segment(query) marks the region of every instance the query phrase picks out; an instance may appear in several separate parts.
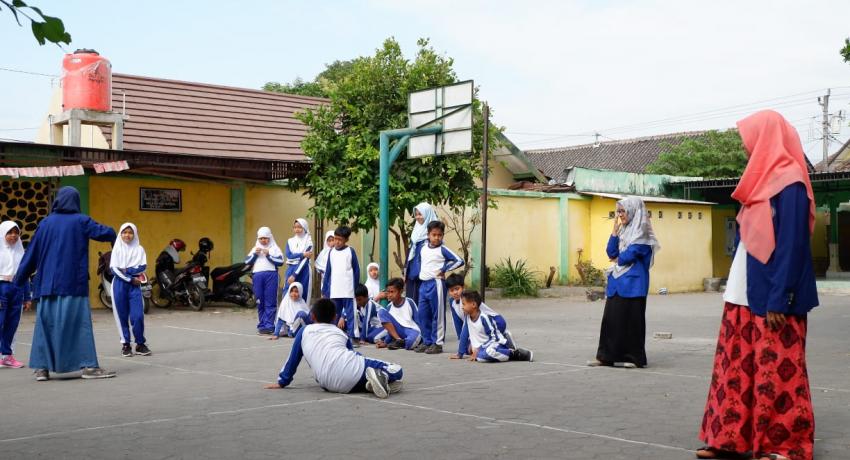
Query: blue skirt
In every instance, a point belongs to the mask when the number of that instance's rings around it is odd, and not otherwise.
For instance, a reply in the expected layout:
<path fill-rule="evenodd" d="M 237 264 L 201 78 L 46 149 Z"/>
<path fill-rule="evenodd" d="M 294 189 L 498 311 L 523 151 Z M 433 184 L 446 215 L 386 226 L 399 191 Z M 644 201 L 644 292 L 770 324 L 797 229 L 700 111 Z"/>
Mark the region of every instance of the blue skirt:
<path fill-rule="evenodd" d="M 33 369 L 44 369 L 59 373 L 74 372 L 87 367 L 99 367 L 97 360 L 90 309 L 89 298 L 80 296 L 43 296 L 38 301 L 29 367 Z"/>

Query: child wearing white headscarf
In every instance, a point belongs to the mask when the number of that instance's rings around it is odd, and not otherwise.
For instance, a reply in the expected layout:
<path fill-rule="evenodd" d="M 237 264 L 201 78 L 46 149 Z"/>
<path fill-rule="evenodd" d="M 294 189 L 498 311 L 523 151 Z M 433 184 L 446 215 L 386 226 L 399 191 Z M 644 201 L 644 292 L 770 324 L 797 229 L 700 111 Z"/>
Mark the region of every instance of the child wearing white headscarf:
<path fill-rule="evenodd" d="M 286 262 L 287 267 L 285 277 L 286 281 L 285 283 L 284 292 L 288 292 L 288 286 L 294 282 L 298 282 L 303 286 L 304 290 L 302 296 L 307 304 L 310 305 L 310 293 L 312 277 L 312 269 L 310 265 L 310 259 L 313 255 L 313 243 L 311 238 L 307 221 L 303 218 L 297 218 L 293 225 L 293 229 L 294 235 L 287 241 L 286 250 Z"/>
<path fill-rule="evenodd" d="M 20 319 L 22 309 L 29 309 L 31 305 L 29 282 L 22 288 L 15 286 L 12 281 L 17 272 L 25 252 L 20 239 L 20 229 L 14 221 L 4 221 L 0 226 L 0 235 L 3 239 L 0 243 L 0 356 L 0 367 L 21 368 L 25 365 L 14 358 L 13 353 L 14 340 Z"/>
<path fill-rule="evenodd" d="M 405 278 L 406 282 L 405 293 L 411 298 L 418 299 L 419 289 L 421 282 L 419 278 L 421 262 L 418 256 L 420 247 L 427 242 L 428 234 L 427 226 L 432 222 L 439 220 L 435 209 L 428 202 L 423 202 L 415 206 L 412 213 L 415 221 L 410 240 L 410 248 L 405 269 Z"/>
<path fill-rule="evenodd" d="M 110 268 L 115 276 L 112 282 L 112 292 L 113 312 L 122 345 L 122 355 L 126 357 L 132 356 L 133 352 L 130 345 L 132 328 L 132 336 L 136 344 L 136 353 L 147 357 L 151 352 L 147 346 L 144 334 L 144 303 L 140 287 L 142 281 L 138 278 L 146 269 L 146 255 L 144 249 L 141 245 L 137 229 L 134 224 L 127 222 L 121 226 L 112 249 L 110 263 Z"/>
<path fill-rule="evenodd" d="M 281 302 L 280 306 L 277 313 L 277 319 L 273 336 L 269 339 L 274 340 L 285 334 L 290 337 L 294 337 L 300 328 L 312 322 L 309 317 L 309 307 L 303 298 L 303 288 L 301 284 L 297 282 L 293 282 L 289 287 Z"/>
<path fill-rule="evenodd" d="M 324 280 L 323 280 L 329 253 L 335 247 L 334 232 L 332 230 L 325 232 L 325 240 L 323 248 L 317 256 L 315 262 L 315 267 L 320 279 L 320 288 L 322 288 Z"/>
<path fill-rule="evenodd" d="M 258 322 L 257 329 L 260 334 L 270 333 L 274 327 L 274 319 L 277 301 L 277 291 L 279 283 L 278 267 L 282 266 L 284 262 L 284 255 L 277 244 L 269 227 L 262 227 L 258 229 L 256 243 L 247 256 L 245 263 L 253 266 L 252 271 L 253 290 L 255 296 L 258 314 Z"/>
<path fill-rule="evenodd" d="M 368 291 L 368 295 L 370 300 L 374 299 L 380 293 L 379 270 L 379 264 L 373 262 L 367 265 L 367 278 L 365 283 L 364 283 Z"/>

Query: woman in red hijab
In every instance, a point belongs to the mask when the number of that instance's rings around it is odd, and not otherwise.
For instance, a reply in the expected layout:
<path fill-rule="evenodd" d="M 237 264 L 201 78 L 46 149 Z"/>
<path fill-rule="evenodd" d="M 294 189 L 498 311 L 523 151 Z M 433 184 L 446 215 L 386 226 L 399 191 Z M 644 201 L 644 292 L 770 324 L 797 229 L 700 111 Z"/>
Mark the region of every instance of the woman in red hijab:
<path fill-rule="evenodd" d="M 709 392 L 700 434 L 706 446 L 696 452 L 698 458 L 741 458 L 809 460 L 813 459 L 814 421 L 805 356 L 807 313 L 818 304 L 809 237 L 813 231 L 815 203 L 802 148 L 797 132 L 780 114 L 769 110 L 756 113 L 738 122 L 737 126 L 749 158 L 747 166 L 732 197 L 742 204 L 737 219 L 739 226 L 739 241 L 730 272 L 724 299 L 725 303 Z"/>

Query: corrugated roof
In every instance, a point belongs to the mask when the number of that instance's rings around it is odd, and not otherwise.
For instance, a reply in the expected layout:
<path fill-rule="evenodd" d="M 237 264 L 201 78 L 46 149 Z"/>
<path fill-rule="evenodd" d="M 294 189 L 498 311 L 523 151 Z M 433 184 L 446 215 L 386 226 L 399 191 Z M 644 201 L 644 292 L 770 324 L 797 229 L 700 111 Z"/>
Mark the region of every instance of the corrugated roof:
<path fill-rule="evenodd" d="M 628 196 L 634 196 L 639 198 L 645 202 L 659 203 L 680 204 L 714 205 L 718 203 L 711 202 L 682 199 L 651 196 L 629 195 L 595 192 L 578 192 L 583 195 L 596 196 L 600 197 L 620 200 Z"/>
<path fill-rule="evenodd" d="M 300 144 L 308 128 L 295 118 L 294 113 L 326 103 L 325 99 L 214 85 L 120 74 L 113 74 L 112 98 L 114 111 L 123 111 L 126 103 L 126 113 L 129 117 L 124 126 L 124 149 L 207 156 L 285 161 L 302 161 L 306 159 Z M 104 129 L 107 140 L 111 142 L 110 129 Z"/>
<path fill-rule="evenodd" d="M 850 171 L 850 140 L 849 140 L 839 148 L 838 151 L 828 157 L 829 171 L 832 172 L 841 172 Z M 816 171 L 821 172 L 825 171 L 822 159 L 814 168 Z"/>
<path fill-rule="evenodd" d="M 566 179 L 565 170 L 576 167 L 638 173 L 644 173 L 647 166 L 655 161 L 662 152 L 666 150 L 665 144 L 677 145 L 686 139 L 698 138 L 703 136 L 707 131 L 686 132 L 652 136 L 582 145 L 524 151 L 526 155 L 534 166 L 542 170 L 545 175 L 559 181 Z"/>

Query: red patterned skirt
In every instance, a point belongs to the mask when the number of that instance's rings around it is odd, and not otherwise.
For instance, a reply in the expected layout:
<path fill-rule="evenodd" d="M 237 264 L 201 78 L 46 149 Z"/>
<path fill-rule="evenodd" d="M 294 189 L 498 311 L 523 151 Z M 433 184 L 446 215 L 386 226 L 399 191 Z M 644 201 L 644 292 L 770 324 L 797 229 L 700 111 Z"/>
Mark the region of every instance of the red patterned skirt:
<path fill-rule="evenodd" d="M 710 447 L 735 452 L 752 452 L 755 458 L 772 453 L 781 454 L 795 460 L 811 460 L 813 456 L 814 432 L 814 417 L 805 360 L 807 321 L 805 316 L 786 316 L 786 324 L 780 331 L 769 329 L 765 318 L 753 314 L 747 307 L 726 303 L 718 340 L 711 383 L 699 437 Z"/>

